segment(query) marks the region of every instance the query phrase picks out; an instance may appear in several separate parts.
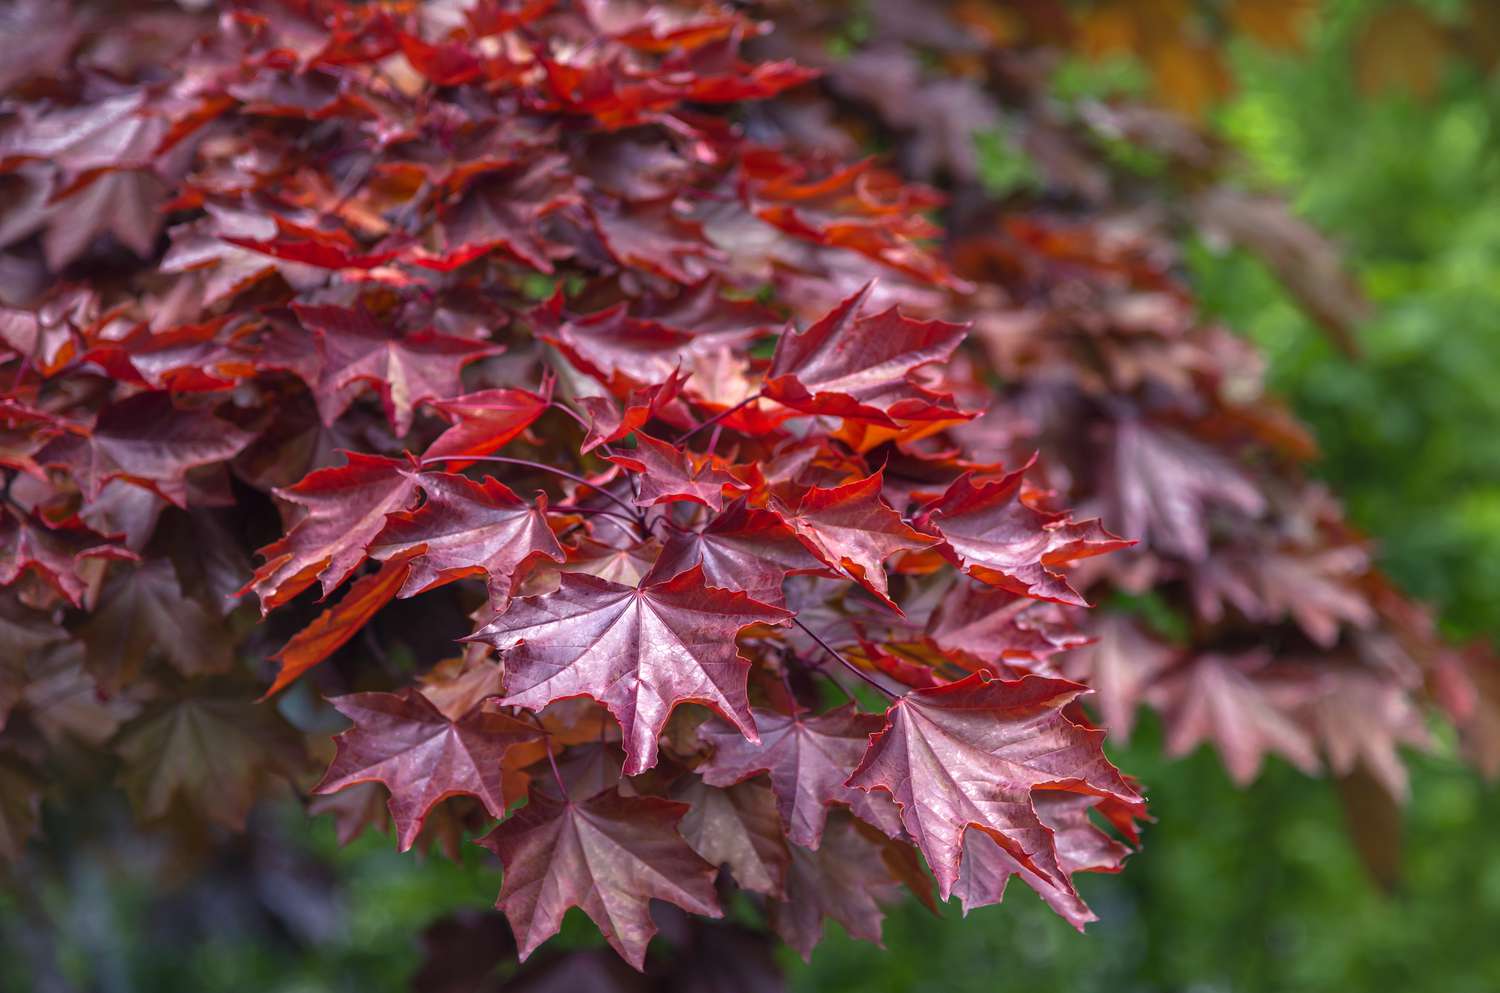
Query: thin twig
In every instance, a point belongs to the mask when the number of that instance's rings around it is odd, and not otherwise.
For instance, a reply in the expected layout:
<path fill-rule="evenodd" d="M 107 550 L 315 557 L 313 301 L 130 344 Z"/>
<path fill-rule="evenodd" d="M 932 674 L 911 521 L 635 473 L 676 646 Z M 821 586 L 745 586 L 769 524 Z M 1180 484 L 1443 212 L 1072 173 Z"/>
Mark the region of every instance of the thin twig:
<path fill-rule="evenodd" d="M 840 693 L 844 695 L 848 701 L 857 705 L 858 701 L 854 694 L 838 680 L 832 672 L 827 671 L 826 665 L 819 665 L 817 669 L 822 670 L 829 683 L 836 687 Z"/>
<path fill-rule="evenodd" d="M 550 766 L 562 800 L 567 803 L 570 799 L 569 794 L 556 761 L 552 745 L 552 735 L 545 727 L 536 713 L 522 711 L 537 728 L 541 733 Z"/>
<path fill-rule="evenodd" d="M 709 418 L 676 439 L 674 443 L 679 446 L 702 430 L 717 423 L 761 398 L 761 392 L 756 392 L 730 407 Z"/>
<path fill-rule="evenodd" d="M 565 784 L 555 759 L 550 734 L 546 735 L 544 742 L 550 766 L 563 801 L 568 802 L 570 798 Z M 541 726 L 538 719 L 538 726 Z"/>
<path fill-rule="evenodd" d="M 549 402 L 549 406 L 557 409 L 563 412 L 583 428 L 586 433 L 590 430 L 590 424 L 584 420 L 580 414 L 567 405 L 555 399 Z"/>
<path fill-rule="evenodd" d="M 830 645 L 819 635 L 794 615 L 791 620 L 805 633 L 813 639 L 816 643 L 858 677 L 891 699 L 897 699 L 899 695 L 882 685 L 858 667 L 845 656 Z"/>

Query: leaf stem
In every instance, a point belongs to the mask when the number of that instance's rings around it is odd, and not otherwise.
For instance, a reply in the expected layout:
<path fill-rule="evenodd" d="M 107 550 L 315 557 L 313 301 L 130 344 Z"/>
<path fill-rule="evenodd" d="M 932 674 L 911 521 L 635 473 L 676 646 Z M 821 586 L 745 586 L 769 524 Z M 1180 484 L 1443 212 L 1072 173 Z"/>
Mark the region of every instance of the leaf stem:
<path fill-rule="evenodd" d="M 590 426 L 581 415 L 566 404 L 554 399 L 549 402 L 550 406 L 563 412 L 588 433 Z"/>
<path fill-rule="evenodd" d="M 562 799 L 565 803 L 570 802 L 570 797 L 556 761 L 552 745 L 551 736 L 541 724 L 537 718 L 538 727 L 544 731 L 544 742 L 550 767 Z"/>
<path fill-rule="evenodd" d="M 868 684 L 886 696 L 891 699 L 897 699 L 899 695 L 881 684 L 858 667 L 841 653 L 830 645 L 819 635 L 794 615 L 792 621 L 830 655 L 836 659 L 846 668 Z"/>
<path fill-rule="evenodd" d="M 762 394 L 757 391 L 736 404 L 721 411 L 680 436 L 675 440 L 674 445 L 680 445 L 704 429 L 717 423 L 761 398 Z"/>
<path fill-rule="evenodd" d="M 562 800 L 567 803 L 570 798 L 565 784 L 556 761 L 552 745 L 552 736 L 540 719 L 538 714 L 518 707 L 516 712 L 529 720 L 540 732 L 547 754 L 548 761 Z"/>

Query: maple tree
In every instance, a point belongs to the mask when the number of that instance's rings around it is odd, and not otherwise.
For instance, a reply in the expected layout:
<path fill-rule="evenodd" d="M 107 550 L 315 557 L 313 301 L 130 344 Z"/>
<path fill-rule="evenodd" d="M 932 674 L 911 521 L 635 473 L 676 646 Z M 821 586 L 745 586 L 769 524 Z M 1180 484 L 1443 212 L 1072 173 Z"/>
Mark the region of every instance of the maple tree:
<path fill-rule="evenodd" d="M 1017 876 L 1073 925 L 1093 920 L 1072 876 L 1120 869 L 1147 811 L 1140 789 L 1106 760 L 1085 696 L 1122 733 L 1142 700 L 1165 711 L 1173 750 L 1212 738 L 1239 779 L 1272 750 L 1308 769 L 1366 770 L 1397 794 L 1425 679 L 1489 762 L 1487 685 L 1375 571 L 1334 505 L 1299 476 L 1306 439 L 1256 385 L 1253 356 L 1222 329 L 1201 326 L 1150 225 L 1107 229 L 1041 209 L 986 203 L 943 230 L 926 215 L 947 201 L 921 181 L 836 156 L 841 130 L 797 115 L 812 92 L 821 13 L 768 4 L 779 30 L 714 4 L 259 2 L 140 15 L 100 5 L 61 21 L 23 3 L 6 31 L 38 34 L 6 69 L 0 152 L 0 316 L 4 489 L 1 851 L 17 856 L 52 779 L 99 774 L 64 762 L 69 737 L 105 751 L 143 818 L 242 824 L 255 798 L 287 782 L 348 838 L 392 820 L 399 848 L 455 848 L 472 835 L 505 867 L 499 902 L 525 959 L 579 906 L 626 961 L 642 969 L 663 902 L 712 919 L 742 890 L 771 931 L 808 956 L 828 919 L 877 941 L 882 904 L 904 890 L 984 906 Z M 1179 646 L 1088 602 L 1150 587 L 1184 605 L 1192 638 Z M 1030 82 L 1002 45 L 966 88 L 987 107 Z M 1035 127 L 1062 160 L 1094 162 L 1087 133 L 1037 112 Z M 1204 215 L 1241 229 L 1262 215 L 1223 191 L 1196 199 Z M 882 108 L 850 70 L 859 57 L 822 68 L 838 99 Z M 62 677 L 85 712 L 61 717 L 34 688 Z M 882 58 L 915 58 L 896 28 L 877 20 Z M 916 132 L 966 126 L 934 115 L 888 122 Z M 1278 655 L 1243 650 L 1277 631 Z M 1111 179 L 1097 166 L 1071 192 Z"/>

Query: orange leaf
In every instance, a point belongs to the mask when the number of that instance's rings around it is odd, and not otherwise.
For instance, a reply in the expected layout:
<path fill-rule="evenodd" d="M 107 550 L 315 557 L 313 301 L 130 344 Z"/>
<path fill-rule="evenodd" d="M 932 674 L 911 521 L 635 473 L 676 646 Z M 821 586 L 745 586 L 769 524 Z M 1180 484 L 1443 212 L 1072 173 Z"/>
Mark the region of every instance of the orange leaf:
<path fill-rule="evenodd" d="M 405 581 L 410 568 L 411 559 L 425 550 L 425 546 L 418 546 L 386 562 L 379 571 L 364 576 L 354 582 L 341 600 L 318 616 L 313 622 L 295 635 L 272 657 L 281 667 L 273 684 L 261 699 L 273 696 L 310 669 L 324 660 L 353 637 L 373 616 L 377 611 L 392 599 Z"/>

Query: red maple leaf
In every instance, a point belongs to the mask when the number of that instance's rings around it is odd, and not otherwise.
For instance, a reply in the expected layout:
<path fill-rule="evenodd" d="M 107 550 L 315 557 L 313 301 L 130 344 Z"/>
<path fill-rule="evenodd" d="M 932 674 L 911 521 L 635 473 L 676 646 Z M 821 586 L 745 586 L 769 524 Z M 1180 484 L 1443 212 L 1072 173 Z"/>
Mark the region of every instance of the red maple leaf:
<path fill-rule="evenodd" d="M 325 597 L 342 584 L 367 555 L 367 548 L 385 526 L 387 514 L 405 508 L 415 495 L 420 476 L 408 462 L 350 452 L 345 466 L 314 471 L 291 488 L 277 491 L 279 496 L 300 508 L 300 515 L 284 537 L 259 551 L 266 560 L 245 588 L 254 589 L 260 598 L 263 613 L 290 600 L 314 582 L 319 582 Z"/>
<path fill-rule="evenodd" d="M 335 738 L 339 751 L 314 793 L 332 793 L 360 783 L 380 782 L 390 791 L 389 806 L 401 851 L 410 849 L 432 809 L 445 798 L 458 795 L 475 796 L 493 817 L 502 817 L 515 796 L 506 793 L 503 760 L 511 746 L 537 739 L 542 733 L 535 727 L 481 705 L 454 719 L 444 714 L 417 690 L 408 688 L 395 693 L 363 693 L 334 698 L 329 702 L 355 725 Z"/>
<path fill-rule="evenodd" d="M 106 407 L 88 433 L 65 433 L 48 444 L 37 456 L 39 463 L 66 468 L 90 500 L 98 497 L 105 484 L 117 478 L 147 488 L 174 504 L 185 507 L 188 471 L 230 458 L 246 446 L 255 435 L 206 412 L 177 409 L 166 392 L 141 393 Z"/>
<path fill-rule="evenodd" d="M 1279 684 L 1265 673 L 1270 654 L 1258 651 L 1232 657 L 1216 654 L 1200 655 L 1177 667 L 1152 686 L 1147 699 L 1164 712 L 1167 753 L 1183 756 L 1202 742 L 1211 741 L 1217 746 L 1227 771 L 1236 782 L 1244 784 L 1254 779 L 1267 752 L 1279 754 L 1306 773 L 1315 774 L 1321 766 L 1311 738 L 1292 716 L 1296 706 L 1316 693 L 1315 684 Z"/>
<path fill-rule="evenodd" d="M 639 475 L 639 488 L 634 502 L 643 507 L 679 501 L 689 501 L 705 505 L 716 511 L 723 509 L 724 491 L 744 492 L 747 486 L 721 467 L 721 461 L 710 455 L 702 455 L 668 444 L 643 433 L 636 433 L 637 447 L 628 452 L 609 456 L 608 460 Z"/>
<path fill-rule="evenodd" d="M 735 729 L 715 722 L 706 723 L 698 729 L 700 737 L 713 747 L 713 754 L 698 770 L 707 784 L 722 787 L 768 772 L 787 837 L 797 845 L 817 850 L 832 806 L 845 804 L 866 821 L 883 828 L 891 825 L 889 810 L 881 798 L 844 785 L 868 748 L 870 736 L 885 726 L 879 715 L 858 713 L 851 704 L 821 715 L 788 715 L 760 709 L 753 711 L 761 741 L 749 742 Z"/>
<path fill-rule="evenodd" d="M 273 696 L 314 666 L 323 661 L 345 644 L 367 624 L 379 610 L 395 596 L 410 574 L 414 552 L 410 550 L 385 562 L 380 570 L 366 575 L 355 581 L 341 599 L 294 636 L 270 658 L 280 665 L 276 677 L 264 697 Z"/>
<path fill-rule="evenodd" d="M 742 498 L 733 502 L 699 530 L 670 529 L 664 545 L 651 570 L 652 578 L 671 578 L 699 565 L 708 586 L 743 592 L 755 600 L 777 606 L 784 605 L 783 581 L 788 574 L 823 572 L 826 568 L 808 551 L 780 516 L 770 511 L 752 508 Z"/>
<path fill-rule="evenodd" d="M 30 571 L 74 605 L 80 606 L 91 581 L 85 572 L 85 564 L 92 559 L 136 559 L 136 554 L 90 530 L 76 519 L 52 524 L 33 514 L 23 514 L 15 507 L 3 506 L 0 512 L 0 586 L 9 586 Z"/>
<path fill-rule="evenodd" d="M 420 509 L 392 512 L 370 546 L 370 555 L 383 560 L 405 555 L 411 559 L 411 569 L 397 595 L 405 598 L 466 576 L 485 575 L 495 600 L 504 602 L 518 574 L 527 563 L 540 556 L 562 563 L 566 557 L 547 521 L 545 494 L 538 493 L 535 505 L 527 502 L 491 476 L 479 483 L 462 476 L 446 473 L 423 473 L 418 480 L 425 497 Z"/>
<path fill-rule="evenodd" d="M 914 321 L 899 315 L 894 307 L 868 318 L 860 313 L 873 287 L 867 285 L 805 330 L 782 335 L 762 387 L 762 395 L 801 412 L 873 421 L 894 428 L 898 420 L 950 419 L 967 417 L 951 406 L 951 398 L 931 393 L 908 376 L 921 365 L 947 360 L 965 337 L 967 326 L 936 321 Z"/>
<path fill-rule="evenodd" d="M 1043 787 L 1114 797 L 1131 804 L 1141 799 L 1102 754 L 1103 732 L 1073 723 L 1061 711 L 1087 688 L 1069 681 L 1029 675 L 1012 682 L 976 674 L 946 686 L 908 692 L 888 709 L 885 728 L 871 738 L 868 752 L 848 781 L 848 786 L 889 792 L 901 810 L 903 824 L 926 858 L 945 900 L 958 880 L 965 834 L 971 827 L 988 834 L 1022 866 L 1060 885 L 1069 885 L 1050 830 L 1037 815 L 1031 791 Z"/>
<path fill-rule="evenodd" d="M 453 424 L 433 441 L 424 454 L 428 458 L 463 455 L 483 455 L 501 448 L 519 436 L 544 413 L 550 402 L 550 387 L 540 394 L 514 389 L 486 390 L 455 397 L 430 401 L 430 405 L 444 416 L 452 420 Z"/>
<path fill-rule="evenodd" d="M 687 777 L 684 783 L 673 791 L 674 798 L 689 805 L 689 810 L 679 825 L 680 832 L 691 847 L 708 862 L 727 867 L 738 884 L 744 889 L 772 896 L 782 896 L 790 854 L 774 796 L 764 782 L 752 780 L 720 789 L 694 777 Z"/>
<path fill-rule="evenodd" d="M 914 530 L 881 498 L 883 472 L 879 470 L 866 478 L 831 488 L 812 487 L 803 494 L 794 512 L 774 504 L 772 508 L 781 516 L 807 548 L 822 562 L 853 579 L 889 606 L 897 606 L 890 598 L 883 561 L 897 552 L 920 550 L 936 543 L 938 539 Z"/>
<path fill-rule="evenodd" d="M 625 774 L 636 775 L 656 764 L 658 737 L 672 710 L 682 702 L 700 703 L 718 712 L 752 740 L 758 740 L 745 691 L 750 662 L 738 653 L 735 640 L 741 630 L 753 624 L 783 624 L 790 616 L 786 611 L 750 600 L 747 595 L 706 587 L 700 567 L 663 582 L 633 587 L 574 573 L 564 573 L 555 593 L 513 600 L 509 608 L 472 636 L 506 653 L 507 704 L 538 710 L 554 701 L 587 694 L 602 703 L 621 725 L 626 752 Z"/>
<path fill-rule="evenodd" d="M 837 817 L 830 822 L 824 843 L 815 851 L 793 844 L 786 886 L 786 899 L 770 903 L 769 916 L 772 929 L 807 961 L 822 937 L 824 917 L 836 920 L 852 938 L 880 944 L 883 916 L 880 904 L 895 899 L 899 888 L 884 864 L 881 838 L 860 830 L 860 825 L 846 817 Z"/>
<path fill-rule="evenodd" d="M 297 304 L 292 308 L 304 325 L 318 335 L 325 363 L 315 393 L 324 422 L 332 424 L 348 407 L 364 384 L 374 384 L 380 393 L 387 415 L 399 435 L 405 435 L 410 428 L 414 407 L 424 400 L 452 397 L 462 391 L 459 373 L 464 364 L 501 352 L 504 347 L 424 330 L 405 332 L 375 319 L 368 311 L 335 306 Z"/>
<path fill-rule="evenodd" d="M 1150 637 L 1129 616 L 1110 614 L 1096 619 L 1090 627 L 1094 643 L 1067 654 L 1062 661 L 1062 669 L 1070 677 L 1086 682 L 1095 690 L 1098 712 L 1112 735 L 1123 741 L 1128 740 L 1134 725 L 1135 713 L 1146 691 L 1178 655 L 1168 646 Z"/>
<path fill-rule="evenodd" d="M 686 378 L 675 369 L 665 382 L 632 390 L 622 407 L 617 405 L 607 396 L 582 396 L 578 402 L 589 415 L 589 430 L 580 451 L 586 453 L 601 445 L 615 442 L 638 430 L 651 418 L 673 402 L 679 393 Z"/>
<path fill-rule="evenodd" d="M 1071 874 L 1088 871 L 1118 872 L 1129 850 L 1100 829 L 1089 817 L 1089 812 L 1101 801 L 1098 796 L 1041 789 L 1032 795 L 1038 816 L 1053 833 L 1058 863 L 1069 881 L 1064 885 L 1023 866 L 985 832 L 973 828 L 966 833 L 964 857 L 953 893 L 960 898 L 965 914 L 972 910 L 1001 902 L 1010 876 L 1018 876 L 1034 889 L 1057 914 L 1081 931 L 1085 924 L 1097 919 L 1071 884 Z"/>
<path fill-rule="evenodd" d="M 523 960 L 559 929 L 566 910 L 579 906 L 594 921 L 610 945 L 638 970 L 643 967 L 646 948 L 656 929 L 648 909 L 650 899 L 665 900 L 693 913 L 711 917 L 722 916 L 713 886 L 716 868 L 695 853 L 675 829 L 689 806 L 656 797 L 623 797 L 612 788 L 585 800 L 556 800 L 533 790 L 527 804 L 478 842 L 496 853 L 506 870 L 497 904 L 510 921 Z"/>
<path fill-rule="evenodd" d="M 1134 544 L 1109 534 L 1095 521 L 1076 523 L 1061 514 L 1045 514 L 1026 505 L 1020 498 L 1023 470 L 975 486 L 968 472 L 954 481 L 940 498 L 927 505 L 915 521 L 917 527 L 930 529 L 943 538 L 939 549 L 969 575 L 1020 595 L 1083 606 L 1087 603 L 1053 567 Z"/>

